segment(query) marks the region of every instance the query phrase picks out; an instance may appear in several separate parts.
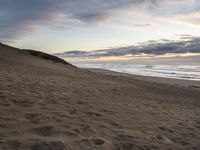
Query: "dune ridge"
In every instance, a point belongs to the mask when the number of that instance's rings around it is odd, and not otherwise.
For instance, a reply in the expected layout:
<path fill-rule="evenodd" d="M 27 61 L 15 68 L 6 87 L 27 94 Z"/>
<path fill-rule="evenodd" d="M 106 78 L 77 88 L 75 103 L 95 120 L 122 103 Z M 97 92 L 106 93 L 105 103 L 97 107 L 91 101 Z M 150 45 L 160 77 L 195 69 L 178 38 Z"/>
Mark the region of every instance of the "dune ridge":
<path fill-rule="evenodd" d="M 199 82 L 194 82 L 155 78 L 130 75 L 101 70 L 80 69 L 56 57 L 44 53 L 33 51 L 26 51 L 0 44 L 0 149 L 5 150 L 130 150 L 183 149 L 191 149 L 195 150 L 200 149 L 199 138 L 200 140 L 200 95 Z"/>

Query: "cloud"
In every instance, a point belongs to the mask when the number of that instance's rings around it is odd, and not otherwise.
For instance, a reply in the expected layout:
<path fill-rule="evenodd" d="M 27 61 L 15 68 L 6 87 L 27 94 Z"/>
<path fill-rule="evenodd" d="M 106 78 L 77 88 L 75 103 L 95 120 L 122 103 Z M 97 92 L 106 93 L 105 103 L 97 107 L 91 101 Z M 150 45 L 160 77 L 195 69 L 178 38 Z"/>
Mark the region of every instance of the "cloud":
<path fill-rule="evenodd" d="M 0 40 L 4 41 L 11 40 L 15 40 L 24 36 L 39 29 L 39 28 L 43 26 L 64 27 L 73 26 L 73 22 L 81 24 L 82 23 L 87 23 L 89 24 L 106 20 L 111 15 L 110 13 L 113 9 L 122 8 L 127 6 L 135 1 L 135 0 L 87 0 L 81 1 L 83 0 L 36 0 L 32 1 L 22 0 L 1 0 L 0 9 L 0 28 L 1 32 L 0 36 Z"/>
<path fill-rule="evenodd" d="M 187 10 L 178 12 L 174 14 L 168 14 L 161 16 L 162 19 L 174 21 L 176 22 L 188 24 L 198 26 L 200 25 L 200 4 L 198 5 L 198 4 L 196 5 L 199 7 L 191 9 L 192 10 Z"/>
<path fill-rule="evenodd" d="M 90 51 L 70 51 L 62 53 L 58 53 L 54 55 L 56 55 L 63 58 L 89 58 L 110 57 L 114 57 L 127 56 L 127 55 L 131 56 L 135 56 L 154 55 L 160 55 L 171 54 L 190 53 L 200 53 L 200 38 L 198 37 L 193 37 L 189 35 L 182 35 L 179 41 L 172 41 L 164 39 L 160 41 L 149 41 L 145 43 L 140 43 L 142 44 L 132 46 L 124 47 L 109 49 L 98 50 Z"/>
<path fill-rule="evenodd" d="M 104 22 L 122 13 L 127 12 L 132 15 L 136 16 L 140 14 L 144 15 L 145 14 L 153 18 L 160 17 L 165 18 L 169 18 L 170 15 L 181 21 L 185 21 L 192 24 L 199 25 L 199 16 L 194 17 L 193 14 L 195 13 L 199 13 L 200 4 L 199 0 L 170 0 L 166 1 L 156 0 L 35 0 L 31 1 L 25 0 L 1 0 L 0 9 L 0 40 L 4 42 L 13 41 L 18 40 L 35 32 L 43 27 L 51 27 L 55 29 L 68 29 L 79 26 L 95 24 L 99 22 Z M 141 23 L 135 22 L 135 27 L 145 28 L 151 26 L 151 23 Z M 187 16 L 187 19 L 184 19 L 184 16 Z"/>

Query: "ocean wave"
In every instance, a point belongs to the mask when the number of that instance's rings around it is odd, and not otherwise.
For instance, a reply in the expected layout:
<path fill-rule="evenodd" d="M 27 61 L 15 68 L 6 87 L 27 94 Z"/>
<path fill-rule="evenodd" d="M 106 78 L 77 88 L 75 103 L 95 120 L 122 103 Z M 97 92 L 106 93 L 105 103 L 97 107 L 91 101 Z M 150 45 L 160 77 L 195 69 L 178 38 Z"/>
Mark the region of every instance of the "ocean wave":
<path fill-rule="evenodd" d="M 116 63 L 110 62 L 89 62 L 85 63 L 81 62 L 83 63 L 74 63 L 74 65 L 75 65 L 82 68 L 93 68 L 106 69 L 120 72 L 133 74 L 142 75 L 159 77 L 172 78 L 190 80 L 196 80 L 200 81 L 200 65 L 163 65 L 155 64 L 157 65 L 141 64 L 136 64 L 129 62 L 114 62 Z"/>

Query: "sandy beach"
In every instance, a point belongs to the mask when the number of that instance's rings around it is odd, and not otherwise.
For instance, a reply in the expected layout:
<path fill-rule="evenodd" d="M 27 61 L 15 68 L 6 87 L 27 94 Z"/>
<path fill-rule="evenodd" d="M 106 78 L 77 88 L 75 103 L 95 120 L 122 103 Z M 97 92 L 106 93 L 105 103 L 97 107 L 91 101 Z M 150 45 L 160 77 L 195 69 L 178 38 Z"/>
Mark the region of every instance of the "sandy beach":
<path fill-rule="evenodd" d="M 160 78 L 131 75 L 104 70 L 86 69 L 80 69 L 67 63 L 56 61 L 52 58 L 42 58 L 42 54 L 38 56 L 34 56 L 24 51 L 0 44 L 0 149 L 3 150 L 157 150 L 196 150 L 200 149 L 200 81 L 192 81 Z"/>

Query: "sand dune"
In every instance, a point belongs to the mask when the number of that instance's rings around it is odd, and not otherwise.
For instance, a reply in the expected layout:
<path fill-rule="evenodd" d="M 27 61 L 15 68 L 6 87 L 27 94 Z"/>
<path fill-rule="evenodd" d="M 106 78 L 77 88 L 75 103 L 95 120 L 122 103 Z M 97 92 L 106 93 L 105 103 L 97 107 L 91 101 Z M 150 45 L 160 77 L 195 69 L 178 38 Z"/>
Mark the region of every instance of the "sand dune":
<path fill-rule="evenodd" d="M 199 82 L 146 77 L 142 76 L 136 76 L 101 70 L 96 70 L 80 69 L 53 57 L 47 56 L 44 54 L 34 55 L 26 51 L 22 51 L 2 44 L 0 46 L 0 149 L 4 150 L 138 150 L 171 149 L 190 149 L 196 150 L 200 149 L 200 86 Z"/>

